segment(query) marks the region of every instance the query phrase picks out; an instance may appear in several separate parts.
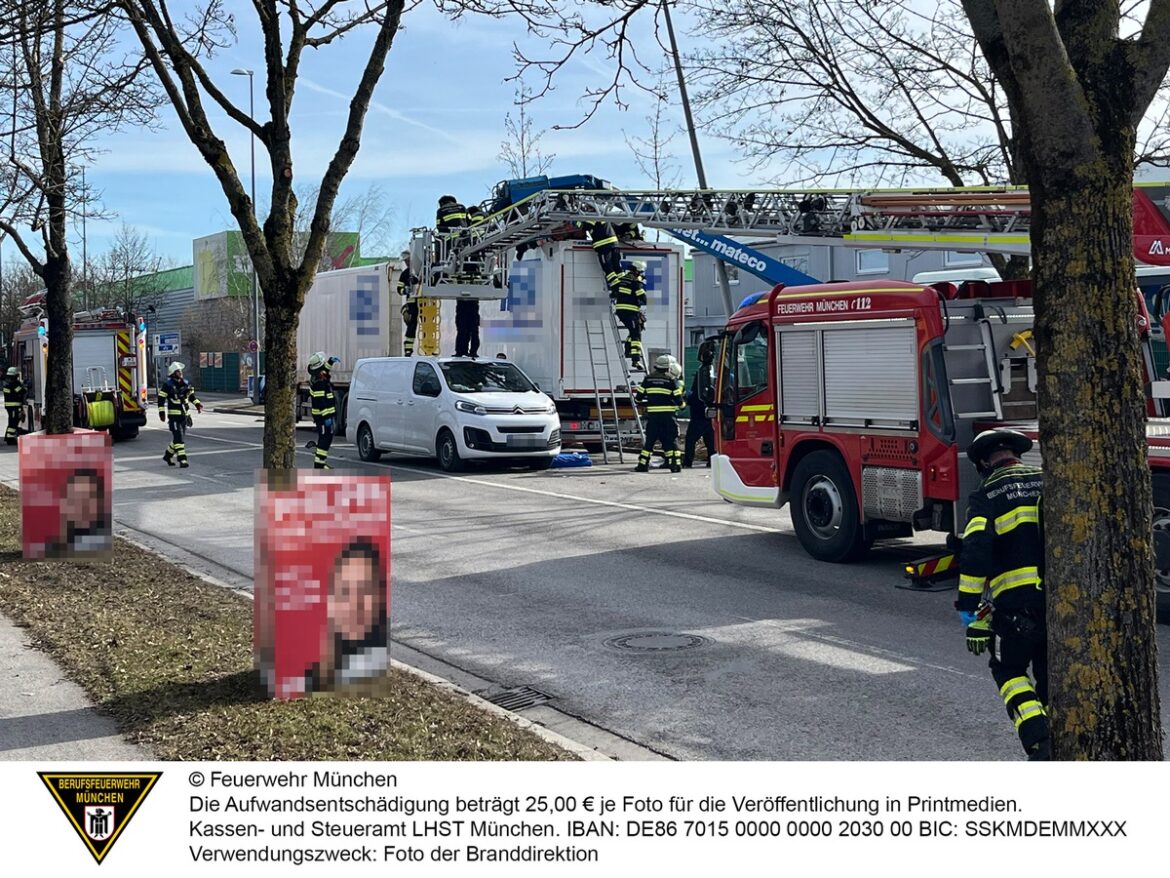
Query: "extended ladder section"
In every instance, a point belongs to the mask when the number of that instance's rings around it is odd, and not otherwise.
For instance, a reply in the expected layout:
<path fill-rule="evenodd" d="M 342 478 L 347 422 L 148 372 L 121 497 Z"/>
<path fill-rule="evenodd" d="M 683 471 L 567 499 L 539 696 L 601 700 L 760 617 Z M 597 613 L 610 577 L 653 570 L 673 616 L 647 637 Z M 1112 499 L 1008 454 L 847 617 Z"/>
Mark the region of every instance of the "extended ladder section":
<path fill-rule="evenodd" d="M 825 243 L 825 239 L 839 239 L 854 247 L 963 250 L 1028 254 L 1031 212 L 1028 189 L 1020 187 L 1001 188 L 849 191 L 737 190 L 592 191 L 588 190 L 544 190 L 493 214 L 475 226 L 444 236 L 427 229 L 415 229 L 411 251 L 424 267 L 425 294 L 446 298 L 471 297 L 498 298 L 503 294 L 475 290 L 501 276 L 507 265 L 507 251 L 523 244 L 574 235 L 580 223 L 603 221 L 672 230 L 702 230 L 743 237 L 767 238 L 788 243 Z"/>
<path fill-rule="evenodd" d="M 616 318 L 611 314 L 609 331 L 601 320 L 587 320 L 581 321 L 589 351 L 591 372 L 593 380 L 595 406 L 598 418 L 598 435 L 604 462 L 609 464 L 609 449 L 611 445 L 616 447 L 619 462 L 624 464 L 624 447 L 627 440 L 637 440 L 640 445 L 644 440 L 644 431 L 640 414 L 636 405 L 632 405 L 636 434 L 624 431 L 615 393 L 611 364 L 615 358 L 621 365 L 623 378 L 627 389 L 632 386 L 632 377 L 623 354 Z M 610 346 L 611 340 L 615 346 L 612 354 Z M 608 389 L 603 400 L 603 387 Z"/>

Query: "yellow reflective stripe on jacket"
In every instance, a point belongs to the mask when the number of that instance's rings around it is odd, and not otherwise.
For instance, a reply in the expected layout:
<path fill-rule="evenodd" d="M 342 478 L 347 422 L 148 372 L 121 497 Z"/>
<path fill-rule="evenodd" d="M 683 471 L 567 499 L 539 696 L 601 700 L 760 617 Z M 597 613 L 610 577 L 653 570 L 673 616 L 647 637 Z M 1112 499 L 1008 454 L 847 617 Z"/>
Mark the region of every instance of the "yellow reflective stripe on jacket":
<path fill-rule="evenodd" d="M 995 532 L 1000 535 L 1008 533 L 1021 524 L 1039 524 L 1039 508 L 1037 504 L 1030 506 L 1020 506 L 1010 512 L 995 518 Z"/>
<path fill-rule="evenodd" d="M 597 249 L 609 245 L 616 245 L 619 241 L 618 237 L 615 235 L 592 243 L 592 248 Z"/>
<path fill-rule="evenodd" d="M 982 595 L 986 581 L 985 577 L 979 577 L 966 574 L 961 574 L 958 588 L 960 592 L 979 595 Z"/>
<path fill-rule="evenodd" d="M 1003 592 L 1016 587 L 1038 585 L 1041 581 L 1038 568 L 1034 566 L 1018 568 L 1008 571 L 993 578 L 990 583 L 993 599 Z"/>
<path fill-rule="evenodd" d="M 963 538 L 965 539 L 974 534 L 982 531 L 986 529 L 987 523 L 986 517 L 981 516 L 977 516 L 970 519 L 963 534 Z"/>

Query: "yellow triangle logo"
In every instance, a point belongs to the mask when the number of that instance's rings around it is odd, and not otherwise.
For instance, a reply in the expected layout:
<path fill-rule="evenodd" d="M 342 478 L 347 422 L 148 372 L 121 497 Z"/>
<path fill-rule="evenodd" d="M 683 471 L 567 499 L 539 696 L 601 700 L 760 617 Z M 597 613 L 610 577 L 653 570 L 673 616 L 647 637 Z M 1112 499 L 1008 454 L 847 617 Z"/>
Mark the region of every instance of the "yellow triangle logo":
<path fill-rule="evenodd" d="M 37 772 L 81 839 L 98 863 L 102 862 L 162 773 Z"/>

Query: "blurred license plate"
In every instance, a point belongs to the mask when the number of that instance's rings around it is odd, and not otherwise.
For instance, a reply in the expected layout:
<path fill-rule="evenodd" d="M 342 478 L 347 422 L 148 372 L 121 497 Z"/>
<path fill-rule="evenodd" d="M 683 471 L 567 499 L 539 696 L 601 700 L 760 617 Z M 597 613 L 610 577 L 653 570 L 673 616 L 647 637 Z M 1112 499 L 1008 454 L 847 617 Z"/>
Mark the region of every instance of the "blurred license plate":
<path fill-rule="evenodd" d="M 506 435 L 506 446 L 510 448 L 533 449 L 545 447 L 546 442 L 541 435 Z"/>

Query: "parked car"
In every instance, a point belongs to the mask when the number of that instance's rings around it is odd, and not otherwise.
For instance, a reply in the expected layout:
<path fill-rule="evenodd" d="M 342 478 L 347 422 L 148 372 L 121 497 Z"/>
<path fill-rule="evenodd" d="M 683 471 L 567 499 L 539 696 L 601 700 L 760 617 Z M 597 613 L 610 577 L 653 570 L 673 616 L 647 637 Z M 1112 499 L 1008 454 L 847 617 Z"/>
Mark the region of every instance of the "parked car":
<path fill-rule="evenodd" d="M 547 468 L 560 450 L 560 422 L 554 402 L 513 363 L 500 359 L 481 360 L 445 357 L 388 357 L 360 359 L 356 364 L 347 403 L 346 434 L 356 443 L 361 460 L 374 461 L 387 451 L 436 457 L 444 471 L 459 471 L 467 460 L 521 461 L 536 469 Z"/>

